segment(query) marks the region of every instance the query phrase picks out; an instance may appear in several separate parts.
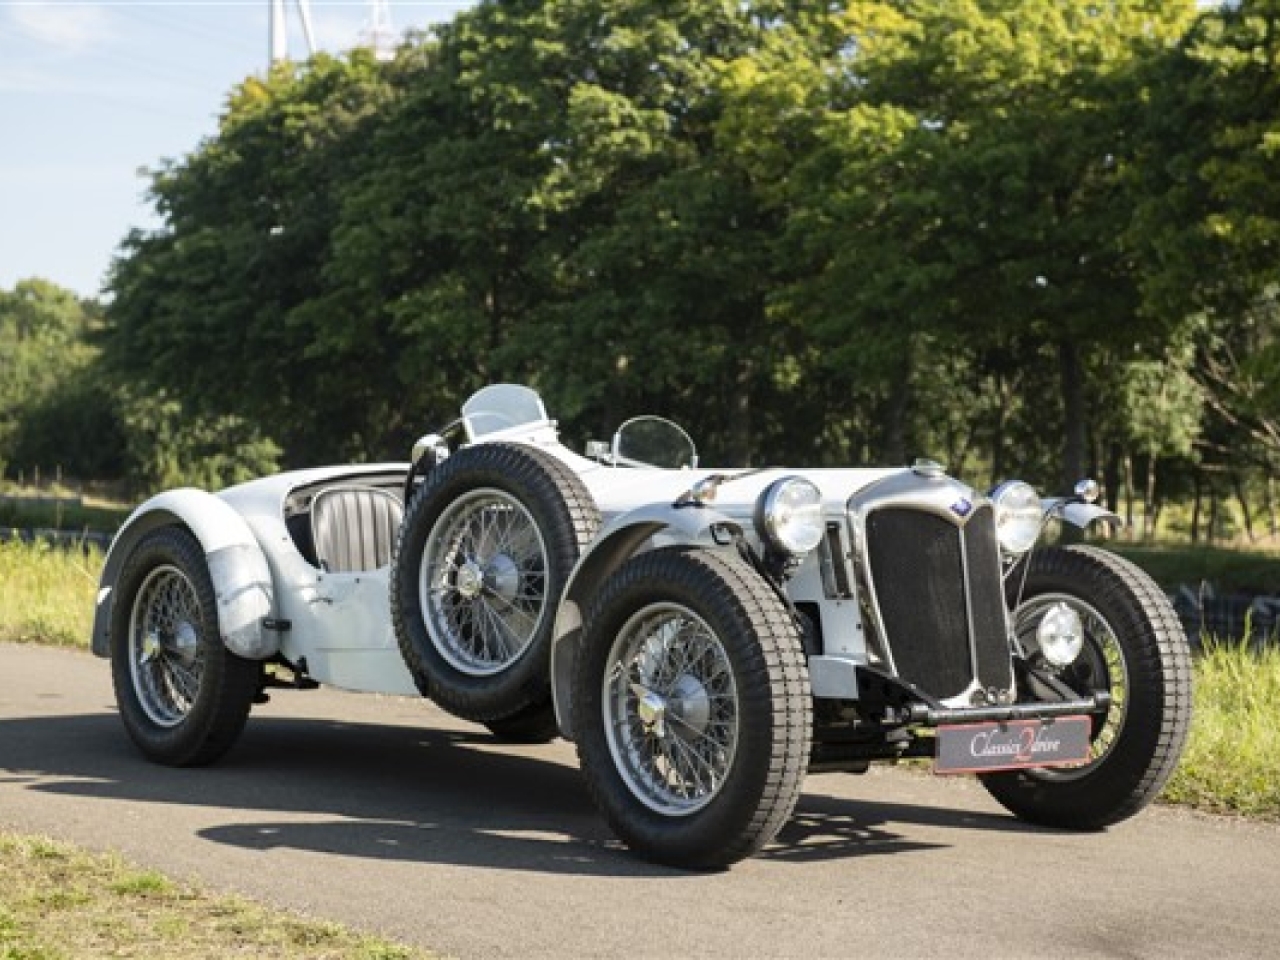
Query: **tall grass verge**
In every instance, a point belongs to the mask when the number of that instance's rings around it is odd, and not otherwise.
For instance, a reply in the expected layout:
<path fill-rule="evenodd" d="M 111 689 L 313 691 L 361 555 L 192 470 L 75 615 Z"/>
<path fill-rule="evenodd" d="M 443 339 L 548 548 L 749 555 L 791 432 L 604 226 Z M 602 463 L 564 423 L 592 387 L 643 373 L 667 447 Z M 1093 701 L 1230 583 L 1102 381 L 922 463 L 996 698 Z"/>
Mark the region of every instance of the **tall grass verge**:
<path fill-rule="evenodd" d="M 1165 791 L 1163 800 L 1214 812 L 1280 820 L 1280 647 L 1206 641 L 1195 663 L 1194 715 L 1190 739 L 1180 766 Z"/>
<path fill-rule="evenodd" d="M 91 546 L 84 549 L 55 547 L 45 543 L 30 543 L 0 542 L 0 641 L 39 642 L 70 646 L 88 646 L 92 625 L 97 583 L 104 559 L 102 551 Z"/>

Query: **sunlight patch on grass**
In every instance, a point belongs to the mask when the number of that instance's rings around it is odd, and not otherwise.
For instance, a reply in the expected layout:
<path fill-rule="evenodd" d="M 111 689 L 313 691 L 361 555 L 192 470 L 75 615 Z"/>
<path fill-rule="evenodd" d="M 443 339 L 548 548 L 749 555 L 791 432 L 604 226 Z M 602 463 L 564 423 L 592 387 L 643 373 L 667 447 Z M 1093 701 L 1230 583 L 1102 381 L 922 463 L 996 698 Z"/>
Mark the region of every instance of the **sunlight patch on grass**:
<path fill-rule="evenodd" d="M 1280 647 L 1272 645 L 1260 649 L 1247 644 L 1223 644 L 1209 641 L 1195 661 L 1194 714 L 1189 742 L 1180 766 L 1165 791 L 1163 800 L 1212 811 L 1280 821 Z"/>
<path fill-rule="evenodd" d="M 57 645 L 87 647 L 91 633 L 98 581 L 104 558 L 102 551 L 92 546 L 85 550 L 53 547 L 45 543 L 27 544 L 15 541 L 0 543 L 0 581 L 5 587 L 0 593 L 0 641 L 49 643 Z"/>
<path fill-rule="evenodd" d="M 0 888 L 0 960 L 60 960 L 87 956 L 136 957 L 178 957 L 190 960 L 242 957 L 269 960 L 419 960 L 429 955 L 387 941 L 355 932 L 340 925 L 269 909 L 240 897 L 212 895 L 191 884 L 174 881 L 154 871 L 137 869 L 114 855 L 94 855 L 45 838 L 0 832 L 0 873 L 6 880 Z"/>

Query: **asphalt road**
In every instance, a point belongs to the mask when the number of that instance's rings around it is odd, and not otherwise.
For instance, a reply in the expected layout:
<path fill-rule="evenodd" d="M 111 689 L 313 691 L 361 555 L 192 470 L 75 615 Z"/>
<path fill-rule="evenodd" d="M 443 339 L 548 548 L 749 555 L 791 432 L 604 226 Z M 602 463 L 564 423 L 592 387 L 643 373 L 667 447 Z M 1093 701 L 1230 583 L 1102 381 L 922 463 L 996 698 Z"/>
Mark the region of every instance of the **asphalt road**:
<path fill-rule="evenodd" d="M 243 739 L 219 765 L 195 771 L 151 766 L 135 752 L 115 714 L 107 664 L 83 653 L 0 644 L 0 827 L 49 834 L 96 849 L 116 849 L 147 866 L 461 957 L 709 957 L 1188 958 L 1277 956 L 1280 935 L 1280 829 L 1156 808 L 1106 833 L 1078 835 L 1029 828 L 1004 814 L 975 783 L 893 771 L 810 776 L 795 818 L 765 854 L 718 875 L 691 875 L 642 864 L 617 845 L 587 799 L 571 744 L 508 748 L 422 702 L 325 691 L 274 693 L 271 705 L 256 709 Z"/>

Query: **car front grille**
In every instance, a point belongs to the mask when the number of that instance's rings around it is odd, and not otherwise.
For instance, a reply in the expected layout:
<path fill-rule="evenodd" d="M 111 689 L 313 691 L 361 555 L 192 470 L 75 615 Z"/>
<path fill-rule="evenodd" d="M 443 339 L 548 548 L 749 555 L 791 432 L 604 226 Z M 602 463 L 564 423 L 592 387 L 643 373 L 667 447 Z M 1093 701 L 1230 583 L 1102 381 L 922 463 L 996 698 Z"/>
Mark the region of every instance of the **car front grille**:
<path fill-rule="evenodd" d="M 992 508 L 984 503 L 963 524 L 938 514 L 898 505 L 875 509 L 866 516 L 866 574 L 879 614 L 882 636 L 898 676 L 942 701 L 964 694 L 976 679 L 981 689 L 1007 691 L 1012 683 L 1000 565 Z"/>

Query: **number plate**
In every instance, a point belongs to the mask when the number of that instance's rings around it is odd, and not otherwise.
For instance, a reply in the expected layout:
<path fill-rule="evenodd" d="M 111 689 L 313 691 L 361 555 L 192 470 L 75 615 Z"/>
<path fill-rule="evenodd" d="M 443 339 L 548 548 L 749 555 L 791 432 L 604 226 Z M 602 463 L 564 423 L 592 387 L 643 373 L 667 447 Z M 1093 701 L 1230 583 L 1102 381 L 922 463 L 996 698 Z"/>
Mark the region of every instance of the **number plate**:
<path fill-rule="evenodd" d="M 1090 759 L 1091 718 L 1087 716 L 1069 716 L 1045 720 L 1032 719 L 938 727 L 935 772 L 939 774 L 957 774 L 1080 764 Z"/>

